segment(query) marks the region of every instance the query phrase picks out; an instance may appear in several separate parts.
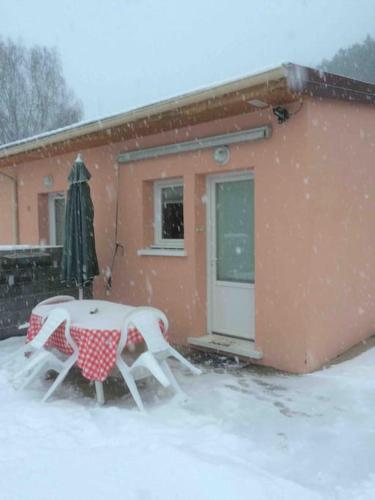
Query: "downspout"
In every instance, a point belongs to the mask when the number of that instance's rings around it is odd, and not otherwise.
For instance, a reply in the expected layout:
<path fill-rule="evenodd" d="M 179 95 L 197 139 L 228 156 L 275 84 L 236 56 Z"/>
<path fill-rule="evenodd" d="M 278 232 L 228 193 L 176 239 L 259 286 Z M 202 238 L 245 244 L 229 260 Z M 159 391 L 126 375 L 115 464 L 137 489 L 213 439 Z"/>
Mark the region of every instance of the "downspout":
<path fill-rule="evenodd" d="M 1 175 L 11 180 L 13 184 L 13 212 L 14 210 L 13 217 L 13 234 L 14 244 L 18 244 L 19 242 L 19 229 L 18 206 L 18 186 L 17 179 L 5 173 L 0 171 L 0 175 Z"/>

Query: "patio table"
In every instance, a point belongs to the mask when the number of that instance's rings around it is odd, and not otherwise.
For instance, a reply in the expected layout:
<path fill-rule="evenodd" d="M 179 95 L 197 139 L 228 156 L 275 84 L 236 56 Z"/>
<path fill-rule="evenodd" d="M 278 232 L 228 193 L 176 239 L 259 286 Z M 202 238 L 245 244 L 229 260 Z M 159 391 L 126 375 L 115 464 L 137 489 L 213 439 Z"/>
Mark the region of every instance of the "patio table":
<path fill-rule="evenodd" d="M 103 403 L 104 399 L 102 383 L 110 374 L 116 363 L 116 352 L 125 315 L 136 307 L 100 300 L 76 300 L 67 302 L 36 306 L 33 310 L 30 318 L 26 342 L 30 341 L 37 335 L 48 312 L 57 307 L 68 311 L 71 318 L 70 332 L 78 347 L 79 353 L 77 364 L 85 378 L 95 381 L 98 402 Z M 64 325 L 61 325 L 48 340 L 47 347 L 53 347 L 68 355 L 73 352 L 66 340 L 64 333 Z M 126 347 L 143 342 L 143 338 L 136 328 L 128 329 L 128 335 Z"/>

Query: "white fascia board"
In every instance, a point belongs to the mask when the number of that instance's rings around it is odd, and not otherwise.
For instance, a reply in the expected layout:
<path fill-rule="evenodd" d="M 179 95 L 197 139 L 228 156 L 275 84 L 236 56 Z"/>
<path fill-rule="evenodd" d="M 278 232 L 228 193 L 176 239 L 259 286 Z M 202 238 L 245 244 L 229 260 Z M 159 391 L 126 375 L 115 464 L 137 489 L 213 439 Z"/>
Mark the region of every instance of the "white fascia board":
<path fill-rule="evenodd" d="M 117 159 L 118 163 L 127 163 L 147 159 L 151 159 L 166 155 L 183 153 L 233 144 L 270 138 L 272 134 L 272 127 L 269 125 L 221 135 L 217 135 L 194 140 L 155 147 L 125 152 L 118 155 Z"/>

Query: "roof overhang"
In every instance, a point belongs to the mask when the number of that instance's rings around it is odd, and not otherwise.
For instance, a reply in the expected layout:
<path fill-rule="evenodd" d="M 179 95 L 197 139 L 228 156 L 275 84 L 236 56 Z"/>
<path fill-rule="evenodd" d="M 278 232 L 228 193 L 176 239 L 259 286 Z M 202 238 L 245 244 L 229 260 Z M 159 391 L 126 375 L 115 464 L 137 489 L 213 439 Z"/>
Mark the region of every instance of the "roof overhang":
<path fill-rule="evenodd" d="M 290 91 L 302 95 L 308 95 L 312 97 L 316 97 L 354 102 L 359 102 L 369 104 L 375 104 L 375 84 L 364 82 L 346 77 L 310 68 L 289 63 L 284 66 L 287 72 L 287 84 Z"/>
<path fill-rule="evenodd" d="M 259 109 L 250 102 L 258 99 L 269 106 L 284 105 L 307 96 L 346 100 L 371 104 L 375 103 L 375 85 L 370 84 L 292 64 L 285 64 L 269 70 L 222 84 L 186 94 L 105 118 L 81 123 L 5 145 L 0 147 L 0 166 L 6 166 L 77 150 L 141 137 L 219 119 L 248 113 Z"/>

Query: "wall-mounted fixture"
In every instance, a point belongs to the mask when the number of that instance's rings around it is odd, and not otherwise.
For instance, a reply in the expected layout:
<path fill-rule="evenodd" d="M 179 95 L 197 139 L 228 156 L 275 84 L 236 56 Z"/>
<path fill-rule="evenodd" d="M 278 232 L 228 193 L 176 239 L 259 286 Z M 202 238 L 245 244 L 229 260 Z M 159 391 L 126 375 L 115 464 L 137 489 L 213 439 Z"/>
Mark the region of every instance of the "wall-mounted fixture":
<path fill-rule="evenodd" d="M 227 164 L 230 158 L 230 150 L 228 146 L 220 146 L 222 147 L 217 147 L 213 152 L 213 157 L 214 161 L 220 165 L 224 165 Z"/>
<path fill-rule="evenodd" d="M 267 103 L 259 99 L 253 99 L 248 101 L 251 105 L 257 108 L 265 108 L 269 106 Z"/>
<path fill-rule="evenodd" d="M 53 176 L 49 175 L 43 177 L 43 183 L 44 187 L 49 188 L 51 188 L 53 186 L 54 180 Z"/>
<path fill-rule="evenodd" d="M 280 124 L 281 124 L 288 120 L 290 116 L 289 112 L 286 108 L 281 106 L 278 106 L 273 108 L 273 114 L 277 117 L 279 125 Z"/>

